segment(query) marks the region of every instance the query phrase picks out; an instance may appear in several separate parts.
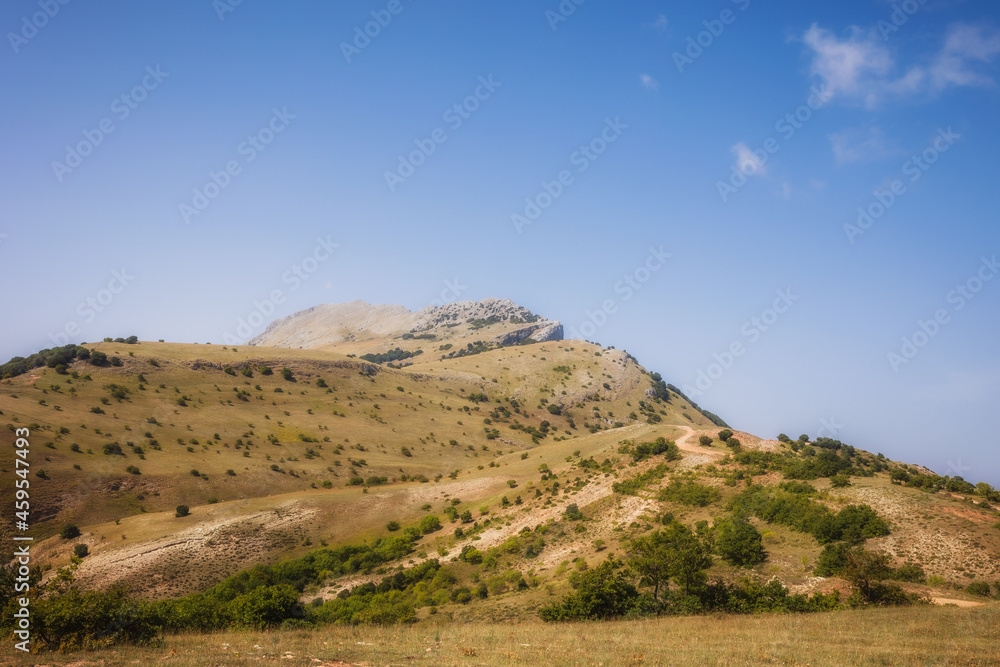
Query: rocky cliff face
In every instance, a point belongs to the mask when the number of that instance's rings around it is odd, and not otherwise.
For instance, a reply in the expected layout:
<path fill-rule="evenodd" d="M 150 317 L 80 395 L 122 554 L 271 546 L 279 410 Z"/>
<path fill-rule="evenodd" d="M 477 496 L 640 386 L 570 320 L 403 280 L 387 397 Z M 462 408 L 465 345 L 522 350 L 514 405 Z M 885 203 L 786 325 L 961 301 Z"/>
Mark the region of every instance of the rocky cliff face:
<path fill-rule="evenodd" d="M 342 304 L 326 304 L 313 307 L 272 322 L 265 331 L 250 341 L 250 345 L 278 347 L 313 348 L 327 348 L 370 341 L 375 344 L 396 338 L 443 341 L 474 339 L 505 345 L 513 345 L 528 339 L 538 342 L 564 339 L 562 323 L 541 318 L 508 299 L 488 298 L 480 301 L 467 301 L 427 307 L 414 313 L 399 305 L 374 305 L 359 301 Z"/>

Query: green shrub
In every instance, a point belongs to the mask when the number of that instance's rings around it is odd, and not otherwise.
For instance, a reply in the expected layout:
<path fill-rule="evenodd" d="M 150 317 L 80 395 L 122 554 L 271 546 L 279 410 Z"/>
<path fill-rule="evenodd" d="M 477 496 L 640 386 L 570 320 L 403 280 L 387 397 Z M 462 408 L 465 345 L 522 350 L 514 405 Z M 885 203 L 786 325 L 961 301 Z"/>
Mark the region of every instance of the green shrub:
<path fill-rule="evenodd" d="M 766 553 L 762 544 L 762 537 L 759 531 L 743 517 L 734 517 L 722 522 L 718 528 L 718 536 L 716 542 L 716 548 L 720 556 L 727 562 L 734 566 L 750 568 L 766 560 Z"/>
<path fill-rule="evenodd" d="M 181 504 L 176 507 L 175 512 L 175 517 L 184 517 L 190 515 L 190 510 L 187 505 Z"/>
<path fill-rule="evenodd" d="M 850 480 L 848 476 L 843 474 L 837 474 L 830 477 L 830 481 L 833 488 L 843 488 L 851 486 Z"/>
<path fill-rule="evenodd" d="M 142 646 L 155 643 L 158 637 L 159 619 L 155 604 L 130 598 L 123 589 L 117 587 L 104 591 L 82 591 L 72 585 L 64 593 L 32 600 L 33 649 L 39 651 L 52 651 L 103 650 L 113 646 L 127 644 Z"/>
<path fill-rule="evenodd" d="M 911 562 L 907 562 L 894 570 L 889 578 L 899 581 L 922 584 L 927 583 L 927 576 L 921 565 Z"/>
<path fill-rule="evenodd" d="M 74 555 L 79 558 L 86 558 L 89 554 L 89 549 L 87 545 L 81 543 L 75 545 L 74 550 Z"/>
<path fill-rule="evenodd" d="M 639 593 L 633 584 L 627 580 L 620 570 L 621 564 L 610 560 L 580 575 L 575 584 L 575 592 L 564 597 L 563 601 L 539 608 L 539 616 L 543 621 L 599 620 L 611 619 L 621 617 L 633 609 L 639 598 Z"/>
<path fill-rule="evenodd" d="M 435 532 L 441 529 L 441 524 L 439 518 L 433 515 L 428 515 L 422 518 L 418 526 L 421 533 L 428 534 Z"/>
<path fill-rule="evenodd" d="M 718 489 L 688 480 L 682 484 L 679 480 L 673 480 L 668 486 L 660 491 L 659 500 L 664 501 L 677 502 L 694 506 L 703 507 L 717 501 L 722 497 Z"/>
<path fill-rule="evenodd" d="M 972 582 L 965 588 L 965 592 L 969 594 L 986 597 L 990 597 L 990 585 L 986 582 Z"/>
<path fill-rule="evenodd" d="M 60 537 L 65 540 L 73 539 L 81 535 L 81 533 L 78 527 L 74 524 L 68 524 L 63 527 L 60 533 Z"/>

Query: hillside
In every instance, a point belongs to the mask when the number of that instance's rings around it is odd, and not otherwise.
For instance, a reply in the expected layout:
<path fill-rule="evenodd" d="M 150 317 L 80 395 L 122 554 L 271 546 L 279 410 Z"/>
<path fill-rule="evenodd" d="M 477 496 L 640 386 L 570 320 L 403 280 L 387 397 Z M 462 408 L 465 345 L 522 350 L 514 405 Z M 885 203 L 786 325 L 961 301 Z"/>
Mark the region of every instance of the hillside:
<path fill-rule="evenodd" d="M 353 304 L 317 307 L 275 322 L 251 345 L 237 347 L 146 342 L 85 345 L 120 364 L 94 365 L 95 357 L 73 360 L 63 369 L 43 366 L 0 382 L 0 415 L 10 428 L 31 429 L 32 516 L 36 564 L 67 566 L 78 543 L 89 549 L 74 575 L 83 586 L 102 588 L 121 582 L 145 598 L 168 598 L 199 592 L 254 564 L 272 564 L 328 547 L 366 543 L 393 536 L 387 522 L 413 528 L 431 513 L 445 525 L 425 533 L 403 557 L 340 575 L 331 572 L 300 583 L 301 600 L 333 600 L 355 586 L 379 582 L 386 573 L 427 563 L 451 564 L 459 585 L 490 587 L 483 600 L 442 600 L 416 611 L 419 620 L 434 612 L 455 620 L 537 618 L 537 610 L 571 589 L 572 573 L 591 570 L 610 555 L 627 558 L 632 543 L 674 519 L 708 539 L 742 510 L 762 541 L 764 561 L 743 568 L 716 557 L 707 575 L 729 581 L 777 579 L 793 593 L 848 592 L 843 578 L 815 575 L 829 539 L 768 513 L 761 503 L 786 502 L 831 517 L 857 506 L 869 506 L 887 528 L 866 535 L 865 547 L 886 552 L 896 567 L 909 563 L 923 570 L 906 589 L 937 598 L 980 603 L 962 591 L 972 581 L 1000 582 L 1000 499 L 992 491 L 824 439 L 765 439 L 733 429 L 735 441 L 723 442 L 718 425 L 625 352 L 561 338 L 561 327 L 502 300 L 455 305 L 411 313 L 400 307 Z M 362 359 L 398 347 L 425 353 L 403 359 Z M 71 540 L 58 536 L 66 524 L 78 525 L 83 535 Z M 493 563 L 475 564 L 465 557 L 472 546 Z M 190 515 L 174 516 L 177 505 L 188 505 Z M 534 341 L 539 330 L 555 340 Z"/>

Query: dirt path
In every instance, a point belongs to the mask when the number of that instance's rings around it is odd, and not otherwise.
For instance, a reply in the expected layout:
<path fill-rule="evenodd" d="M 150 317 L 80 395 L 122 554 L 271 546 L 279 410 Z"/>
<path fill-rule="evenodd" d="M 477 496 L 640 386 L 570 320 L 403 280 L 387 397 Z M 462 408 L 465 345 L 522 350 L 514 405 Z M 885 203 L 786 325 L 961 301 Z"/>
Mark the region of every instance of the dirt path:
<path fill-rule="evenodd" d="M 677 427 L 685 431 L 683 435 L 675 440 L 675 442 L 680 450 L 689 454 L 681 463 L 681 467 L 685 468 L 689 468 L 716 460 L 723 457 L 724 453 L 704 447 L 691 442 L 692 439 L 703 434 L 710 434 L 705 430 L 698 430 L 686 425 L 677 425 Z"/>

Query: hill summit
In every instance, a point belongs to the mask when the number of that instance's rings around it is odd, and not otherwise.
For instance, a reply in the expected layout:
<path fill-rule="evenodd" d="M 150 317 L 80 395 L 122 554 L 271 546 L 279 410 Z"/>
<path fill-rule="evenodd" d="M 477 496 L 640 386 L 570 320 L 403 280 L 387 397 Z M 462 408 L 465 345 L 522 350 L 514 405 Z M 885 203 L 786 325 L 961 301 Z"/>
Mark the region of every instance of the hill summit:
<path fill-rule="evenodd" d="M 353 347 L 358 351 L 368 351 L 395 340 L 429 340 L 466 344 L 466 340 L 479 339 L 490 345 L 505 346 L 527 342 L 563 341 L 563 325 L 559 322 L 545 319 L 508 299 L 487 298 L 480 301 L 465 301 L 427 307 L 415 312 L 399 305 L 374 305 L 358 300 L 349 303 L 320 305 L 303 310 L 273 322 L 259 335 L 248 343 L 253 346 L 320 349 L 344 349 Z"/>

